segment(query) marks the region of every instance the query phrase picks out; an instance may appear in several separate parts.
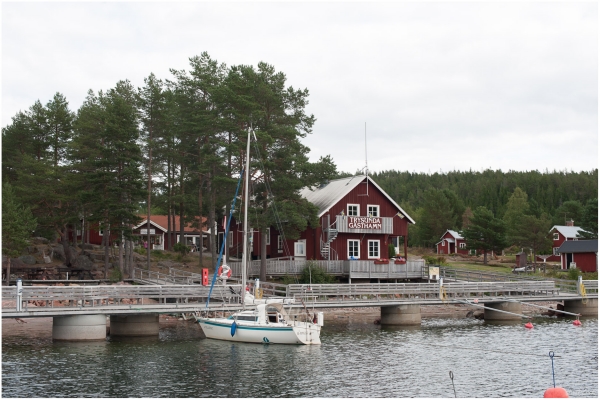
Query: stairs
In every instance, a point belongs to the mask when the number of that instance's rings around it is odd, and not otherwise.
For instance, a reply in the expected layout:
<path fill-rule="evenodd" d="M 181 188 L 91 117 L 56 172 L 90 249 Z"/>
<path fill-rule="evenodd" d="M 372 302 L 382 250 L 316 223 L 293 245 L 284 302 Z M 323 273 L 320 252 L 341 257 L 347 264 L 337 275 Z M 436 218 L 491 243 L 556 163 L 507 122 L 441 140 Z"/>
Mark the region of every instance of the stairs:
<path fill-rule="evenodd" d="M 331 247 L 330 246 L 331 242 L 336 238 L 338 234 L 338 230 L 334 228 L 330 227 L 326 230 L 327 240 L 325 240 L 321 239 L 321 254 L 323 258 L 324 259 L 329 260 L 330 258 Z"/>

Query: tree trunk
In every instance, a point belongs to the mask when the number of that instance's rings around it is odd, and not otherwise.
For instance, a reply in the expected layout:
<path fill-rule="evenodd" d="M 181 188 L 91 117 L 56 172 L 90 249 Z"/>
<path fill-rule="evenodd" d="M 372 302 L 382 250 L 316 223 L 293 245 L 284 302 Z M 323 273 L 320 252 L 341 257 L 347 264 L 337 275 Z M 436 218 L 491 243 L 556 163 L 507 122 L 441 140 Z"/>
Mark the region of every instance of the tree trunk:
<path fill-rule="evenodd" d="M 121 277 L 121 281 L 123 280 L 124 272 L 124 250 L 123 235 L 121 232 L 121 237 L 119 241 L 119 269 Z"/>
<path fill-rule="evenodd" d="M 59 232 L 65 256 L 65 265 L 70 268 L 71 267 L 71 263 L 72 257 L 69 243 L 68 238 L 68 230 L 66 225 L 62 227 L 62 228 Z"/>
<path fill-rule="evenodd" d="M 212 263 L 215 263 L 217 259 L 216 240 L 217 236 L 215 230 L 215 222 L 216 193 L 215 186 L 211 184 L 211 180 L 214 179 L 214 166 L 213 171 L 209 177 L 210 191 L 210 204 L 209 215 L 210 237 L 210 250 L 212 259 Z"/>
<path fill-rule="evenodd" d="M 104 229 L 103 239 L 104 249 L 104 254 L 105 258 L 104 263 L 104 279 L 108 279 L 109 259 L 109 237 L 110 233 L 108 229 Z"/>

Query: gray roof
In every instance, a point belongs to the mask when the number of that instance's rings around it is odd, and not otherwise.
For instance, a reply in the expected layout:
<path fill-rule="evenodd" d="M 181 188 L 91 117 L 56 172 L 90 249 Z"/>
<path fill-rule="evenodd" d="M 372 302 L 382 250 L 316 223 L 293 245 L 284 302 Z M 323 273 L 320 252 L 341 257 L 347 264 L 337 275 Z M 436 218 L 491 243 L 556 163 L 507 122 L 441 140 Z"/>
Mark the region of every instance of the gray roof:
<path fill-rule="evenodd" d="M 550 232 L 551 232 L 556 229 L 559 232 L 566 238 L 575 238 L 579 237 L 578 233 L 579 231 L 583 231 L 583 229 L 577 226 L 564 226 L 556 225 L 551 228 Z"/>
<path fill-rule="evenodd" d="M 299 194 L 319 208 L 318 214 L 321 218 L 330 208 L 336 204 L 345 196 L 349 193 L 357 186 L 367 178 L 371 184 L 377 188 L 398 210 L 401 214 L 405 216 L 411 223 L 415 224 L 415 222 L 392 198 L 369 177 L 363 176 L 355 176 L 329 181 L 328 183 L 315 188 L 304 187 Z"/>
<path fill-rule="evenodd" d="M 578 240 L 566 241 L 556 250 L 560 253 L 597 253 L 598 249 L 598 239 L 592 240 Z"/>

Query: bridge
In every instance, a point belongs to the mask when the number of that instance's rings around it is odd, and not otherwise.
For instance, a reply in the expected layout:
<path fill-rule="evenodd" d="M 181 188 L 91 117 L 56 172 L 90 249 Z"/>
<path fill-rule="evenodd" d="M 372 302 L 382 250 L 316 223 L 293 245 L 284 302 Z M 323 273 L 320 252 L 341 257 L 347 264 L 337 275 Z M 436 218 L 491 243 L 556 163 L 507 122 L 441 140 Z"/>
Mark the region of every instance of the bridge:
<path fill-rule="evenodd" d="M 171 283 L 160 285 L 37 286 L 4 287 L 2 291 L 2 318 L 53 317 L 53 338 L 57 340 L 103 340 L 106 336 L 106 320 L 109 315 L 111 335 L 137 336 L 158 334 L 158 314 L 183 314 L 232 310 L 239 307 L 242 288 L 240 284 L 216 285 L 213 289 L 207 311 L 206 303 L 211 288 L 199 285 L 180 285 Z M 284 285 L 265 282 L 261 284 L 262 295 L 282 298 L 289 309 L 312 308 L 381 307 L 381 324 L 392 325 L 417 325 L 421 323 L 420 306 L 447 304 L 466 304 L 484 309 L 484 317 L 488 320 L 520 319 L 523 315 L 521 309 L 523 303 L 553 301 L 564 303 L 564 313 L 572 315 L 597 315 L 598 281 L 579 281 L 576 285 L 560 287 L 555 281 L 518 280 L 513 281 L 479 282 L 455 281 L 446 282 L 442 279 L 434 283 L 387 283 L 314 285 L 298 284 Z"/>

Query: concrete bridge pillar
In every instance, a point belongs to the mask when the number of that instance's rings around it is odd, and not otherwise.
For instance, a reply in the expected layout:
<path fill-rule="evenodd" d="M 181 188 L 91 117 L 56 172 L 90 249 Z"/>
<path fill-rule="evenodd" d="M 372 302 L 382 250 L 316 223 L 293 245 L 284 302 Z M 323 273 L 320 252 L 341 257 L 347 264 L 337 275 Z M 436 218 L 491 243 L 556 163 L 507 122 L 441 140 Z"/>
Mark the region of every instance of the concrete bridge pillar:
<path fill-rule="evenodd" d="M 598 299 L 597 298 L 593 299 L 573 300 L 564 300 L 564 311 L 572 313 L 581 314 L 581 316 L 598 316 Z"/>
<path fill-rule="evenodd" d="M 484 311 L 484 320 L 495 321 L 505 321 L 520 320 L 523 318 L 518 315 L 508 314 L 504 312 L 508 312 L 518 314 L 522 314 L 522 306 L 520 303 L 512 302 L 496 302 L 494 303 L 486 303 L 485 306 L 487 307 Z"/>
<path fill-rule="evenodd" d="M 408 305 L 391 306 L 381 307 L 381 325 L 390 325 L 400 326 L 421 325 L 421 320 L 420 305 L 406 304 Z"/>
<path fill-rule="evenodd" d="M 56 317 L 53 318 L 52 336 L 53 340 L 62 341 L 83 341 L 106 340 L 106 316 L 101 313 L 96 315 L 76 315 Z"/>
<path fill-rule="evenodd" d="M 159 332 L 159 314 L 133 314 L 131 315 L 110 315 L 110 336 L 158 336 Z"/>

